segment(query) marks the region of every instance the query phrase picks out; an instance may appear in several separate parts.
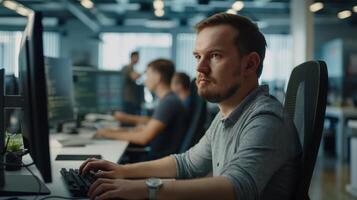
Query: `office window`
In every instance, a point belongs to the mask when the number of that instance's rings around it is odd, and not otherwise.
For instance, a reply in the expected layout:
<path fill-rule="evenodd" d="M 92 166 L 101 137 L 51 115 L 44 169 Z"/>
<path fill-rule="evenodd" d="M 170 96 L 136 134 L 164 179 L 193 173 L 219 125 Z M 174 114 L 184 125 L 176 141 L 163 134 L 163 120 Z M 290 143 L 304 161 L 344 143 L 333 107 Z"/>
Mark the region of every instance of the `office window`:
<path fill-rule="evenodd" d="M 5 69 L 5 73 L 8 74 L 17 74 L 17 67 L 18 63 L 17 56 L 18 55 L 21 38 L 21 32 L 0 31 L 0 67 Z"/>
<path fill-rule="evenodd" d="M 103 33 L 101 36 L 102 40 L 99 51 L 99 68 L 107 70 L 119 70 L 125 65 L 129 63 L 130 55 L 131 51 L 139 51 L 140 55 L 140 60 L 136 67 L 136 70 L 141 73 L 145 71 L 147 63 L 157 58 L 164 58 L 171 59 L 172 38 L 171 34 L 163 33 Z"/>
<path fill-rule="evenodd" d="M 291 72 L 293 68 L 292 51 L 292 39 L 290 35 L 265 35 L 267 43 L 267 47 L 263 70 L 261 77 L 261 81 L 269 81 L 280 80 L 286 83 L 288 80 Z"/>
<path fill-rule="evenodd" d="M 15 74 L 15 76 L 18 76 L 18 55 L 20 47 L 22 32 L 18 31 L 0 31 L 0 68 L 5 68 L 5 74 Z M 52 32 L 46 32 L 43 34 L 44 48 L 44 56 L 59 57 L 60 46 L 59 45 L 59 34 Z"/>
<path fill-rule="evenodd" d="M 176 70 L 180 72 L 184 72 L 188 74 L 191 78 L 195 77 L 196 72 L 195 67 L 196 69 L 196 62 L 192 53 L 194 49 L 194 44 L 196 36 L 196 34 L 192 33 L 181 33 L 177 35 L 176 58 Z"/>
<path fill-rule="evenodd" d="M 52 57 L 60 57 L 60 38 L 59 33 L 53 32 L 44 32 L 43 36 L 44 54 L 45 56 Z"/>

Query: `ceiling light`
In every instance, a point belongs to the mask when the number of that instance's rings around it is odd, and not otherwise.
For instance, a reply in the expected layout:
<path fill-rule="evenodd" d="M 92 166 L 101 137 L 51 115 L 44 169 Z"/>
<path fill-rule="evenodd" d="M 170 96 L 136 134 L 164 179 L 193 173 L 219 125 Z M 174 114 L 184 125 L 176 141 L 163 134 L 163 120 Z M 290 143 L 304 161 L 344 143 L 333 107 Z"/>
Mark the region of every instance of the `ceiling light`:
<path fill-rule="evenodd" d="M 356 13 L 357 13 L 357 5 L 353 7 L 353 11 Z"/>
<path fill-rule="evenodd" d="M 316 12 L 320 10 L 324 7 L 323 3 L 319 2 L 316 2 L 310 5 L 310 11 L 312 12 Z"/>
<path fill-rule="evenodd" d="M 344 19 L 350 17 L 352 13 L 351 12 L 350 10 L 345 10 L 340 12 L 337 14 L 337 15 L 339 19 Z"/>
<path fill-rule="evenodd" d="M 21 15 L 24 16 L 28 16 L 29 15 L 31 11 L 28 9 L 22 6 L 18 6 L 16 9 L 16 12 Z"/>
<path fill-rule="evenodd" d="M 165 13 L 163 9 L 158 9 L 154 11 L 155 16 L 160 17 L 164 16 Z"/>
<path fill-rule="evenodd" d="M 241 1 L 237 1 L 232 5 L 232 9 L 236 10 L 234 11 L 239 11 L 244 7 L 244 3 Z"/>
<path fill-rule="evenodd" d="M 161 0 L 155 0 L 153 3 L 153 7 L 156 9 L 161 9 L 161 11 L 164 7 L 164 2 Z"/>
<path fill-rule="evenodd" d="M 236 16 L 237 12 L 233 9 L 230 9 L 226 11 L 226 13 L 231 14 L 235 14 Z"/>
<path fill-rule="evenodd" d="M 90 0 L 81 0 L 81 2 L 80 2 L 82 6 L 88 9 L 90 9 L 94 7 L 94 5 L 92 1 Z"/>
<path fill-rule="evenodd" d="M 4 7 L 5 7 L 12 10 L 17 10 L 15 9 L 19 6 L 18 5 L 17 3 L 13 1 L 7 1 L 9 0 L 3 2 Z"/>

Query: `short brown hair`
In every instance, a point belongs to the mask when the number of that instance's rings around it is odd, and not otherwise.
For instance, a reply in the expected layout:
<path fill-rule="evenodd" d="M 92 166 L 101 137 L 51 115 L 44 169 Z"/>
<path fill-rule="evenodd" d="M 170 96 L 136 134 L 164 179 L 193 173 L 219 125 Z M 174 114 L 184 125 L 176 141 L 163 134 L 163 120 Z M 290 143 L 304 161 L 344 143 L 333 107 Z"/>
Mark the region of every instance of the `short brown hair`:
<path fill-rule="evenodd" d="M 134 56 L 139 56 L 139 52 L 137 51 L 133 51 L 132 53 L 131 51 L 130 57 L 132 58 Z"/>
<path fill-rule="evenodd" d="M 260 63 L 258 68 L 256 72 L 258 79 L 262 72 L 266 48 L 266 41 L 264 36 L 259 30 L 256 24 L 252 22 L 249 18 L 243 16 L 225 13 L 218 13 L 202 21 L 195 25 L 195 28 L 198 33 L 205 28 L 218 25 L 229 25 L 236 29 L 238 33 L 234 41 L 241 55 L 246 55 L 252 52 L 256 52 L 260 58 Z"/>
<path fill-rule="evenodd" d="M 148 64 L 148 68 L 150 68 L 157 72 L 161 75 L 162 79 L 165 84 L 170 85 L 171 81 L 172 78 L 175 72 L 175 66 L 173 62 L 169 60 L 165 59 L 157 59 L 152 61 Z"/>
<path fill-rule="evenodd" d="M 189 89 L 190 87 L 190 78 L 187 74 L 182 72 L 178 72 L 177 74 L 176 72 L 174 76 L 178 78 L 177 79 L 178 83 L 182 85 L 184 89 Z"/>

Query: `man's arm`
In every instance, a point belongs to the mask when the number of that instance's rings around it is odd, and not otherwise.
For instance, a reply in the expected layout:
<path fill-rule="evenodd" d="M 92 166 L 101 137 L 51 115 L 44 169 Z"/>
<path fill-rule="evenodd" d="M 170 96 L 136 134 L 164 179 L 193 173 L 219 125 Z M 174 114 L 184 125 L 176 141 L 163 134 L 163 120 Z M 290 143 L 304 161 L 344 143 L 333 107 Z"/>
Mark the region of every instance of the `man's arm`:
<path fill-rule="evenodd" d="M 158 134 L 166 127 L 166 124 L 165 124 L 158 120 L 152 119 L 151 119 L 145 127 L 137 129 L 133 129 L 133 131 L 116 131 L 118 132 L 112 131 L 98 131 L 96 135 L 98 137 L 102 137 L 120 140 L 124 140 L 128 141 L 133 144 L 142 145 L 146 145 L 150 143 L 156 136 Z"/>
<path fill-rule="evenodd" d="M 156 199 L 185 199 L 183 200 L 192 199 L 235 199 L 235 193 L 233 185 L 227 178 L 218 176 L 219 177 L 214 177 L 189 180 L 177 180 L 179 181 L 170 180 L 164 181 L 164 183 L 157 193 Z M 88 193 L 91 198 L 100 200 L 103 199 L 113 198 L 136 199 L 148 199 L 148 188 L 143 180 L 103 179 L 98 179 L 90 188 Z"/>
<path fill-rule="evenodd" d="M 129 75 L 130 77 L 133 81 L 134 81 L 138 79 L 141 75 L 138 73 L 134 71 L 132 71 L 132 73 L 131 71 Z"/>
<path fill-rule="evenodd" d="M 116 120 L 117 120 L 124 123 L 128 123 L 136 125 L 141 124 L 146 124 L 151 118 L 147 116 L 134 115 L 125 113 L 123 112 L 115 112 L 114 116 Z"/>
<path fill-rule="evenodd" d="M 176 178 L 176 165 L 175 160 L 172 156 L 168 156 L 157 160 L 150 161 L 131 164 L 121 165 L 107 161 L 94 159 L 89 159 L 82 164 L 79 169 L 82 174 L 88 173 L 90 170 L 97 171 L 96 176 L 98 178 L 147 178 L 151 177 L 170 178 Z"/>

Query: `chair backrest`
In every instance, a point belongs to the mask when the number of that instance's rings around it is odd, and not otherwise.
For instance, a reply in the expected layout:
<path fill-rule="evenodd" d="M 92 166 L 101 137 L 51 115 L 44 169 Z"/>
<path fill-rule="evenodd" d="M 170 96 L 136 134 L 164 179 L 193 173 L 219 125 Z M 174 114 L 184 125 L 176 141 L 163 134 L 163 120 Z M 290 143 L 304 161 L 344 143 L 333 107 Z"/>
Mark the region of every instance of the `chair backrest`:
<path fill-rule="evenodd" d="M 188 114 L 189 114 L 189 126 L 184 137 L 179 150 L 179 153 L 183 153 L 199 141 L 199 139 L 203 136 L 205 129 L 204 131 L 204 126 L 206 119 L 207 112 L 207 108 L 206 101 L 201 97 L 197 94 L 197 89 L 195 83 L 195 79 L 190 83 L 191 101 L 190 110 Z"/>
<path fill-rule="evenodd" d="M 298 133 L 303 148 L 302 157 L 301 174 L 300 174 L 295 197 L 296 200 L 302 200 L 309 199 L 308 193 L 311 180 L 321 139 L 323 127 L 326 105 L 326 100 L 328 84 L 327 65 L 322 61 L 308 61 L 294 68 L 291 74 L 288 85 L 284 107 L 287 113 L 294 123 Z"/>

